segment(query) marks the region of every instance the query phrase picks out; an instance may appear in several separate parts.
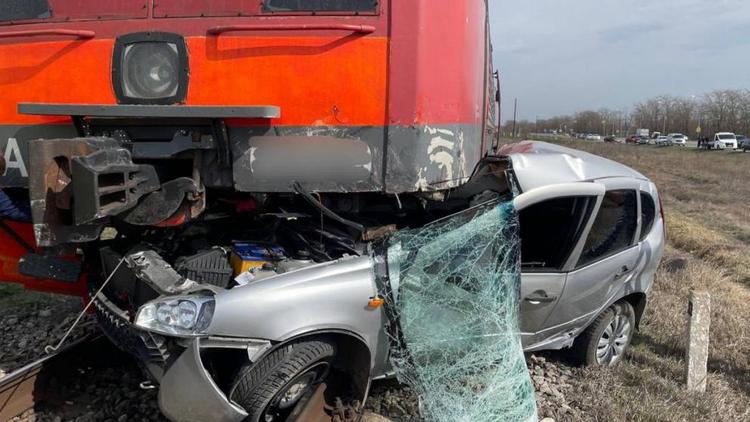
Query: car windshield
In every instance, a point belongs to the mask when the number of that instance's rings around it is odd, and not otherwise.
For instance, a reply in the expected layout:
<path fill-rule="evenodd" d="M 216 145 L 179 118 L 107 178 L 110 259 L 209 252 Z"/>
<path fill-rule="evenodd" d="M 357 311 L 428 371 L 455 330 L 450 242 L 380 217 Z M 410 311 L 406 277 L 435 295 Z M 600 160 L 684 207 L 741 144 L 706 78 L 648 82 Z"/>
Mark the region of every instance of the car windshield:
<path fill-rule="evenodd" d="M 525 363 L 519 335 L 520 273 L 520 246 L 518 215 L 511 201 L 476 207 L 428 226 L 398 232 L 389 240 L 387 266 L 390 288 L 386 311 L 389 320 L 388 329 L 392 363 L 399 380 L 410 386 L 419 397 L 425 419 L 437 422 L 471 421 L 476 422 L 537 421 L 533 387 Z"/>
<path fill-rule="evenodd" d="M 719 139 L 724 140 L 734 140 L 737 138 L 733 135 L 729 134 L 721 134 L 717 136 L 719 136 Z"/>

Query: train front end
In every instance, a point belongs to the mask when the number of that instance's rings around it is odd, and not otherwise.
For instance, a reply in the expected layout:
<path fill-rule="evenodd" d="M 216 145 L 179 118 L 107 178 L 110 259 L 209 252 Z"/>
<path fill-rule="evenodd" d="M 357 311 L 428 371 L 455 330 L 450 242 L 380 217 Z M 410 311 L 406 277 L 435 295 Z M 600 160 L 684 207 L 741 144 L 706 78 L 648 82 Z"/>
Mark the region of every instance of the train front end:
<path fill-rule="evenodd" d="M 247 414 L 230 398 L 239 368 L 246 366 L 253 344 L 280 346 L 315 335 L 348 352 L 330 365 L 352 379 L 355 400 L 365 398 L 370 378 L 387 373 L 387 344 L 382 341 L 383 317 L 379 309 L 364 306 L 379 296 L 368 266 L 380 242 L 403 227 L 418 227 L 486 200 L 488 186 L 466 182 L 486 175 L 474 169 L 494 146 L 496 98 L 485 0 L 425 0 L 403 1 L 353 0 L 5 0 L 0 7 L 0 150 L 8 167 L 0 177 L 0 190 L 21 217 L 0 216 L 0 280 L 20 283 L 28 288 L 93 298 L 102 329 L 119 346 L 140 358 L 153 381 L 174 380 L 162 393 L 162 408 L 176 419 L 189 420 L 191 415 L 220 415 L 212 420 L 235 420 Z M 327 319 L 314 326 L 296 326 L 252 340 L 247 333 L 225 332 L 201 340 L 139 324 L 138 316 L 153 303 L 193 294 L 212 297 L 262 284 L 276 288 L 275 280 L 294 280 L 328 267 L 354 269 L 360 282 L 326 276 L 332 302 L 317 315 Z M 192 364 L 182 375 L 201 376 L 216 401 L 189 411 L 185 393 L 203 395 L 185 382 L 174 382 L 179 363 L 194 356 Z M 291 319 L 274 313 L 266 318 L 282 323 Z M 341 291 L 347 280 L 353 295 Z M 265 303 L 279 302 L 273 295 Z"/>

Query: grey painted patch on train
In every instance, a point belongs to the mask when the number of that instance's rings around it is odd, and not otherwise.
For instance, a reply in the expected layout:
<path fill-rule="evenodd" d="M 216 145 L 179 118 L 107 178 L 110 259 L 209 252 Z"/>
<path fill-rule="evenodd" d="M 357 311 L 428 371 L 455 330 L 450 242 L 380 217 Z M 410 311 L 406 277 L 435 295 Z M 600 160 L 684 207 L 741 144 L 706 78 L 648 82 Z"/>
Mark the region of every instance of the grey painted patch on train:
<path fill-rule="evenodd" d="M 238 191 L 253 192 L 291 192 L 293 183 L 300 182 L 306 189 L 323 192 L 375 192 L 383 190 L 383 155 L 384 129 L 380 127 L 354 127 L 313 126 L 309 127 L 273 127 L 241 129 L 236 127 L 229 130 L 234 160 L 233 167 L 234 186 Z"/>
<path fill-rule="evenodd" d="M 375 192 L 404 193 L 424 191 L 437 191 L 456 187 L 467 181 L 482 155 L 482 128 L 474 125 L 441 125 L 437 126 L 345 127 L 337 126 L 283 127 L 230 127 L 228 131 L 235 169 L 219 166 L 215 151 L 204 151 L 201 160 L 202 181 L 207 187 L 230 188 L 251 192 L 291 192 L 292 179 L 297 178 L 316 181 L 307 183 L 307 189 L 325 192 Z M 77 136 L 73 125 L 39 125 L 35 126 L 0 126 L 0 148 L 9 164 L 6 174 L 0 178 L 0 187 L 26 187 L 28 183 L 28 140 L 42 138 L 71 138 Z M 309 157 L 299 156 L 302 150 L 288 150 L 289 163 L 283 162 L 287 153 L 276 148 L 259 150 L 252 139 L 259 137 L 279 137 L 279 141 L 297 137 L 306 137 L 320 140 L 320 149 L 309 153 Z M 263 164 L 264 174 L 254 173 L 249 163 L 262 157 L 273 162 Z M 343 145 L 330 138 L 352 140 L 352 148 L 343 154 L 337 146 Z M 282 170 L 277 178 L 268 173 L 276 164 Z M 321 178 L 327 171 L 330 176 L 333 167 L 342 177 Z"/>
<path fill-rule="evenodd" d="M 387 170 L 385 183 L 387 192 L 409 192 L 442 190 L 456 187 L 466 182 L 471 175 L 475 166 L 482 156 L 482 127 L 471 125 L 449 125 L 431 126 L 404 127 L 389 127 L 387 157 Z"/>

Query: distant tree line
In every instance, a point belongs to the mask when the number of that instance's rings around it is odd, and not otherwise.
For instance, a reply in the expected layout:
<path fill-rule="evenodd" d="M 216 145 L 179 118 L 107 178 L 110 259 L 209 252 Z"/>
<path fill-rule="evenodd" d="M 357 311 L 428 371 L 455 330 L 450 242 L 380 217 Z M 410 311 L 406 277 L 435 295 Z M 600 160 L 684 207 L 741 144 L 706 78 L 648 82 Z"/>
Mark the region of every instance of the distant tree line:
<path fill-rule="evenodd" d="M 683 133 L 694 139 L 698 134 L 696 128 L 701 127 L 701 136 L 710 136 L 714 133 L 724 131 L 750 135 L 750 90 L 719 90 L 701 96 L 679 97 L 666 95 L 658 96 L 636 104 L 631 111 L 606 109 L 581 111 L 576 114 L 532 121 L 524 120 L 516 122 L 516 135 L 521 136 L 532 132 L 581 133 L 595 133 L 603 135 L 623 136 L 635 133 L 636 129 L 643 128 L 664 133 Z M 508 136 L 512 136 L 513 120 L 506 122 L 503 131 Z"/>

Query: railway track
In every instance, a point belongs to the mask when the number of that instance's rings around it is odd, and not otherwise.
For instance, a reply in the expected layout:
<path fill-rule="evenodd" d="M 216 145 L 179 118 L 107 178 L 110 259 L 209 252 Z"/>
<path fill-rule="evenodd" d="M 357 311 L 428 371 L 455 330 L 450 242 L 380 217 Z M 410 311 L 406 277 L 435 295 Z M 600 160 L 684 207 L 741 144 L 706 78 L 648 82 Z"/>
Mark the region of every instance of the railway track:
<path fill-rule="evenodd" d="M 119 412 L 149 403 L 140 413 L 129 414 L 128 420 L 166 421 L 157 409 L 155 391 L 142 391 L 137 386 L 141 374 L 131 357 L 117 349 L 110 341 L 99 333 L 72 342 L 57 352 L 44 357 L 12 372 L 0 379 L 0 422 L 6 422 L 25 415 L 30 411 L 46 420 L 59 416 L 64 420 L 77 418 L 94 408 L 99 409 L 106 406 L 103 402 L 119 401 L 111 395 L 117 390 L 129 385 L 130 397 L 119 410 L 109 409 L 107 415 L 97 414 L 85 420 L 116 420 Z M 359 419 L 357 412 L 337 400 L 333 403 L 326 399 L 327 384 L 323 383 L 317 390 L 310 392 L 310 404 L 293 416 L 294 420 L 309 422 L 353 422 Z M 384 418 L 368 413 L 360 421 L 365 422 L 391 422 Z M 109 369 L 110 375 L 103 375 Z"/>
<path fill-rule="evenodd" d="M 0 379 L 0 421 L 7 421 L 28 411 L 36 408 L 55 396 L 50 387 L 50 381 L 55 378 L 62 378 L 65 372 L 72 371 L 75 365 L 71 365 L 71 361 L 85 359 L 102 339 L 101 336 L 92 335 L 75 341 L 56 352 L 35 361 L 8 374 Z"/>

